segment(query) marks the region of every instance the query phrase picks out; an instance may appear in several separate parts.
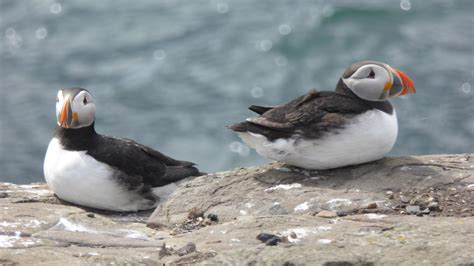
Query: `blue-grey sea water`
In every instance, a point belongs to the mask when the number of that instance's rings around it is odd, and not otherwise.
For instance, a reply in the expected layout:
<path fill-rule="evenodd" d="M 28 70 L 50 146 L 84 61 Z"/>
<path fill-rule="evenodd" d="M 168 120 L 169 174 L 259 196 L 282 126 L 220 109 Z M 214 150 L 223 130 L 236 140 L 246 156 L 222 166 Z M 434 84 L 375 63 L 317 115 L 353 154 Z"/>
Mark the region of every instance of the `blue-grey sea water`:
<path fill-rule="evenodd" d="M 234 133 L 224 128 L 226 124 L 240 121 L 253 114 L 245 108 L 251 104 L 272 105 L 283 103 L 312 89 L 332 90 L 342 73 L 351 63 L 362 60 L 375 60 L 384 62 L 407 73 L 415 82 L 418 93 L 391 100 L 398 113 L 399 137 L 391 155 L 474 152 L 474 19 L 474 1 L 466 0 L 404 0 L 250 1 L 204 0 L 200 1 L 168 0 L 159 1 L 91 0 L 72 1 L 40 0 L 23 1 L 0 0 L 0 181 L 23 183 L 44 180 L 42 166 L 45 152 L 56 125 L 55 98 L 59 88 L 78 86 L 91 90 L 97 106 L 96 129 L 100 133 L 134 139 L 174 157 L 198 163 L 202 171 L 215 171 L 267 162 L 242 143 Z"/>

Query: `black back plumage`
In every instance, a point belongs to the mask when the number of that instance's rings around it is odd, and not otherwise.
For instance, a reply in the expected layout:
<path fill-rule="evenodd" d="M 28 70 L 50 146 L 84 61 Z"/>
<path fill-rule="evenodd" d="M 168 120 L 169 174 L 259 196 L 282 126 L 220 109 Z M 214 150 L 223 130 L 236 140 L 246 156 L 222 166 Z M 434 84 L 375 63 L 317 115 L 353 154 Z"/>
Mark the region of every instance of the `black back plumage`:
<path fill-rule="evenodd" d="M 261 115 L 247 120 L 247 121 L 228 126 L 231 129 L 237 132 L 251 132 L 263 135 L 272 141 L 281 138 L 289 138 L 296 134 L 309 139 L 315 139 L 319 138 L 328 131 L 335 131 L 345 126 L 352 117 L 373 109 L 377 109 L 389 114 L 393 114 L 393 108 L 388 101 L 379 102 L 375 102 L 364 100 L 358 97 L 339 79 L 335 92 L 323 91 L 319 92 L 313 89 L 308 93 L 297 98 L 284 105 L 274 107 L 252 106 L 249 109 Z"/>
<path fill-rule="evenodd" d="M 139 188 L 146 189 L 165 185 L 190 176 L 200 175 L 199 171 L 191 162 L 175 160 L 149 147 L 140 144 L 132 140 L 104 136 L 96 133 L 93 123 L 91 126 L 77 129 L 66 129 L 61 127 L 57 127 L 55 135 L 61 142 L 64 148 L 71 151 L 84 151 L 98 161 L 107 164 L 117 171 L 114 176 L 120 183 L 127 186 L 131 190 Z"/>

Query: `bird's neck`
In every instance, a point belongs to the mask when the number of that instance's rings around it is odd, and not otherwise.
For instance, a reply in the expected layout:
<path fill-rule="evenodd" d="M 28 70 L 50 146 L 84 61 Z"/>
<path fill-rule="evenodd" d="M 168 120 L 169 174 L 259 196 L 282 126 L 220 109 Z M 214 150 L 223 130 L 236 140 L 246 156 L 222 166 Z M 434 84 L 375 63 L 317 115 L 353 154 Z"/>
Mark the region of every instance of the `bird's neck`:
<path fill-rule="evenodd" d="M 68 129 L 58 126 L 55 132 L 55 138 L 59 139 L 64 148 L 68 150 L 87 150 L 90 146 L 94 140 L 97 135 L 94 126 L 94 122 L 89 126 L 80 128 L 72 129 Z"/>
<path fill-rule="evenodd" d="M 393 115 L 393 108 L 391 104 L 388 100 L 384 101 L 370 101 L 363 99 L 359 97 L 350 89 L 346 85 L 341 78 L 337 84 L 336 87 L 335 91 L 340 94 L 342 94 L 349 97 L 357 99 L 359 101 L 364 103 L 372 108 L 377 109 L 391 115 L 392 113 Z"/>
<path fill-rule="evenodd" d="M 361 99 L 353 92 L 351 91 L 343 81 L 342 79 L 343 78 L 339 79 L 338 83 L 337 83 L 335 91 L 338 93 L 343 94 L 350 97 L 355 98 Z"/>

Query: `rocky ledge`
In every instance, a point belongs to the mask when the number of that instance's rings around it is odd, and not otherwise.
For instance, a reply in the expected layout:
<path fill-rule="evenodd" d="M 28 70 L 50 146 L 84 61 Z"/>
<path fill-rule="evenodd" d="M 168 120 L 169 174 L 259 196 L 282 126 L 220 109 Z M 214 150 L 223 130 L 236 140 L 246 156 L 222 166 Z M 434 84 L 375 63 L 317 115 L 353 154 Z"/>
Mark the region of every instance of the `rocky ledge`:
<path fill-rule="evenodd" d="M 388 158 L 372 163 L 325 171 L 310 171 L 276 163 L 255 167 L 243 168 L 201 176 L 180 185 L 176 193 L 153 212 L 118 214 L 86 209 L 64 203 L 57 199 L 45 184 L 16 185 L 8 183 L 0 183 L 0 264 L 18 265 L 114 264 L 134 264 L 152 265 L 165 263 L 178 264 L 184 263 L 258 265 L 299 265 L 303 264 L 320 265 L 462 265 L 474 263 L 474 154 L 457 155 L 441 155 Z"/>

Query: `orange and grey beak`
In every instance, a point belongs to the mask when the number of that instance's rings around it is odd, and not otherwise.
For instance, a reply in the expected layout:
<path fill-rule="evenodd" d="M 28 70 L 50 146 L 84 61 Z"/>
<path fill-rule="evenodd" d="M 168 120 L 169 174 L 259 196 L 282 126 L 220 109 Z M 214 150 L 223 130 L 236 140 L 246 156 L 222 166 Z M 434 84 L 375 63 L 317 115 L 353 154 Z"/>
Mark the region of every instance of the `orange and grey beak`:
<path fill-rule="evenodd" d="M 58 117 L 58 121 L 60 126 L 64 128 L 69 128 L 71 125 L 73 121 L 73 114 L 71 106 L 70 100 L 68 97 L 64 102 L 63 107 L 62 105 L 61 111 Z"/>
<path fill-rule="evenodd" d="M 401 71 L 393 68 L 389 67 L 390 72 L 392 73 L 393 79 L 393 83 L 390 89 L 389 97 L 396 96 L 400 96 L 408 94 L 411 94 L 416 92 L 413 81 L 408 75 Z"/>

